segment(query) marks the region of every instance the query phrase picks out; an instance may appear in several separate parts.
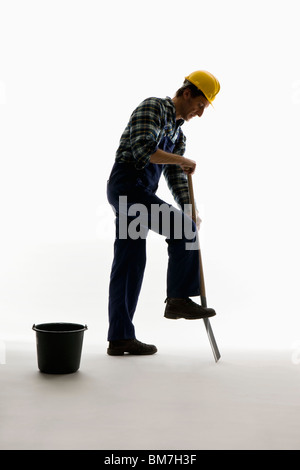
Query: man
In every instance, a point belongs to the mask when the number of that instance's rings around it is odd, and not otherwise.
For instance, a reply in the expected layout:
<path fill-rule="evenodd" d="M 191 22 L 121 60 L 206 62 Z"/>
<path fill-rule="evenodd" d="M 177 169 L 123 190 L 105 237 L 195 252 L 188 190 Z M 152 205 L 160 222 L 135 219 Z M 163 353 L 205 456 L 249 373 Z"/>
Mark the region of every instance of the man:
<path fill-rule="evenodd" d="M 126 353 L 140 355 L 153 354 L 158 351 L 155 346 L 142 343 L 136 339 L 133 319 L 142 283 L 146 260 L 146 238 L 149 228 L 166 237 L 168 246 L 167 295 L 164 317 L 172 319 L 184 318 L 189 319 L 207 318 L 216 314 L 213 309 L 203 307 L 192 301 L 190 297 L 199 295 L 199 257 L 197 251 L 187 248 L 187 244 L 195 241 L 197 229 L 184 210 L 189 201 L 187 174 L 194 174 L 196 162 L 184 156 L 186 139 L 181 128 L 182 124 L 196 116 L 201 117 L 204 111 L 212 102 L 220 89 L 219 81 L 207 71 L 196 71 L 186 77 L 182 87 L 178 89 L 173 99 L 147 98 L 134 110 L 122 135 L 107 187 L 107 195 L 116 215 L 116 237 L 114 245 L 114 258 L 111 271 L 109 291 L 109 327 L 108 336 L 109 346 L 106 352 L 110 355 L 122 355 Z M 157 197 L 156 192 L 161 174 L 165 177 L 169 188 L 180 210 L 173 207 Z M 152 208 L 167 206 L 172 214 L 166 227 L 161 219 L 154 220 Z M 188 219 L 193 226 L 193 238 L 186 235 L 185 227 Z M 178 236 L 178 220 L 183 222 Z M 137 206 L 141 219 L 137 225 Z M 136 229 L 139 224 L 140 231 L 132 231 L 132 226 Z"/>

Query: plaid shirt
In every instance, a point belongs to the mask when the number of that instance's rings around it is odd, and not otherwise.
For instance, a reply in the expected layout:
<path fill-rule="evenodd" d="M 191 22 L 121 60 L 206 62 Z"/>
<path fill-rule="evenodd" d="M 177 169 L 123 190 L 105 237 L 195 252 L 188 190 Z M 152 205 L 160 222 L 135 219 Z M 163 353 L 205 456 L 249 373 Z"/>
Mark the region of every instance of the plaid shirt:
<path fill-rule="evenodd" d="M 172 153 L 183 156 L 185 151 L 185 146 L 186 138 L 181 129 L 184 120 L 176 120 L 176 114 L 175 107 L 170 97 L 164 99 L 152 97 L 146 99 L 134 110 L 126 127 L 121 137 L 119 146 L 116 153 L 116 161 L 121 162 L 134 163 L 136 169 L 141 170 L 149 164 L 150 156 L 155 153 L 162 138 L 168 136 L 175 145 L 174 149 Z M 187 177 L 178 164 L 164 164 L 163 173 L 169 188 L 177 204 L 182 208 L 184 204 L 189 204 L 189 198 Z"/>

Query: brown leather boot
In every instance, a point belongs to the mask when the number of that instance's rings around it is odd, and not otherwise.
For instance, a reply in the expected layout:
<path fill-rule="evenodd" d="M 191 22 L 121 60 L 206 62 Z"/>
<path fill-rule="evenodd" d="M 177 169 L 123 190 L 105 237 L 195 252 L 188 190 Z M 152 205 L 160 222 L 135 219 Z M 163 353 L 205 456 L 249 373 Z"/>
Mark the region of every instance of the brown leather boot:
<path fill-rule="evenodd" d="M 126 353 L 134 355 L 149 355 L 153 354 L 157 352 L 157 348 L 153 345 L 149 345 L 141 342 L 136 339 L 131 339 L 125 340 L 109 341 L 109 346 L 107 350 L 107 354 L 116 356 L 123 355 Z"/>
<path fill-rule="evenodd" d="M 164 316 L 169 319 L 178 319 L 182 318 L 187 319 L 199 319 L 208 318 L 216 315 L 216 312 L 211 308 L 202 307 L 202 306 L 194 302 L 189 298 L 168 298 L 165 300 L 166 306 Z"/>

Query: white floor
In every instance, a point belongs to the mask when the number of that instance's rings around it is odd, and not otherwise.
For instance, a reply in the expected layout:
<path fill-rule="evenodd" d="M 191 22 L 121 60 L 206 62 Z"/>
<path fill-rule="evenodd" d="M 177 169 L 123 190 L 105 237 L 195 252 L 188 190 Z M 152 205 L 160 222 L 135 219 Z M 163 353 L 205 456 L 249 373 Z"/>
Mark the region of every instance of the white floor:
<path fill-rule="evenodd" d="M 51 244 L 22 251 L 14 250 L 1 257 L 0 292 L 1 325 L 0 338 L 0 449 L 83 449 L 116 450 L 287 449 L 300 449 L 300 356 L 298 294 L 297 278 L 293 275 L 284 281 L 289 288 L 286 296 L 279 295 L 278 270 L 272 275 L 261 268 L 255 279 L 255 294 L 253 290 L 252 274 L 233 266 L 235 274 L 216 262 L 209 250 L 205 265 L 209 305 L 216 307 L 217 315 L 211 322 L 222 356 L 219 363 L 215 363 L 202 322 L 173 321 L 163 318 L 165 293 L 166 255 L 165 242 L 150 241 L 149 254 L 146 273 L 135 319 L 137 339 L 156 344 L 159 354 L 147 357 L 108 357 L 106 351 L 108 282 L 112 257 L 112 241 L 105 243 Z M 59 376 L 44 375 L 38 371 L 35 338 L 31 325 L 51 321 L 77 322 L 89 325 L 85 335 L 80 369 L 76 374 Z"/>
<path fill-rule="evenodd" d="M 106 344 L 95 346 L 84 343 L 80 368 L 78 372 L 68 375 L 53 375 L 43 374 L 38 371 L 35 345 L 35 341 L 22 344 L 8 343 L 2 352 L 0 368 L 1 381 L 0 446 L 2 450 L 43 449 L 160 450 L 258 449 L 275 450 L 300 449 L 300 367 L 289 351 L 222 350 L 222 359 L 216 364 L 213 359 L 209 346 L 179 349 L 175 345 L 159 346 L 158 354 L 147 357 L 111 357 L 106 355 Z"/>

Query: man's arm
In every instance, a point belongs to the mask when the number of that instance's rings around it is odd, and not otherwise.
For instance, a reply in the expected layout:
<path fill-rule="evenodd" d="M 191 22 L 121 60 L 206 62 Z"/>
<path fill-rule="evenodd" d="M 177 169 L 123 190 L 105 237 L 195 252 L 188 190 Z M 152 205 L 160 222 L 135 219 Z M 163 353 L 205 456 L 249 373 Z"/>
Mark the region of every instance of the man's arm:
<path fill-rule="evenodd" d="M 175 154 L 166 152 L 160 149 L 156 149 L 158 150 L 150 156 L 150 162 L 156 164 L 172 164 L 179 165 L 183 171 L 187 174 L 194 174 L 196 167 L 196 162 L 192 160 L 186 158 L 180 155 Z"/>

